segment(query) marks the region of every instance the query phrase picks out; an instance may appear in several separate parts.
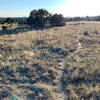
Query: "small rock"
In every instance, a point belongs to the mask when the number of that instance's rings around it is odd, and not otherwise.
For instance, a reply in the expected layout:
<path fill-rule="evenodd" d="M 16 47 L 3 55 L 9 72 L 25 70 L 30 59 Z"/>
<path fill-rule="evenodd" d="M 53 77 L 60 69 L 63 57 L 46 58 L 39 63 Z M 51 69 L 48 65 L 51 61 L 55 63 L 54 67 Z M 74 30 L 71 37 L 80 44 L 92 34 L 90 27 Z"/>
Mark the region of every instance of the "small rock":
<path fill-rule="evenodd" d="M 0 54 L 0 60 L 2 58 L 2 54 Z"/>

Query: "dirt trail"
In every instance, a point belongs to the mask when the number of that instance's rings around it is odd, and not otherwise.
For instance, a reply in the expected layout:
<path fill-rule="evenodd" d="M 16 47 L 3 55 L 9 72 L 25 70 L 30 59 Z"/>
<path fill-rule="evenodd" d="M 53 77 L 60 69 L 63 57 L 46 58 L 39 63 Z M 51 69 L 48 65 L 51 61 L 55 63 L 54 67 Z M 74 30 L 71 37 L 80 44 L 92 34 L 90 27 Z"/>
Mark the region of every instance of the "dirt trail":
<path fill-rule="evenodd" d="M 55 67 L 57 70 L 56 83 L 58 88 L 55 92 L 56 100 L 66 100 L 66 97 L 63 90 L 62 89 L 62 84 L 61 79 L 63 75 L 64 67 L 64 59 L 62 60 L 60 60 L 58 64 L 59 65 Z"/>
<path fill-rule="evenodd" d="M 80 29 L 79 32 L 77 34 L 77 40 L 78 44 L 77 45 L 77 49 L 79 49 L 83 46 L 82 45 L 80 42 L 81 35 L 80 34 Z"/>
<path fill-rule="evenodd" d="M 64 58 L 61 60 L 60 61 L 58 64 L 59 65 L 55 67 L 57 70 L 56 83 L 58 88 L 59 89 L 54 92 L 57 100 L 67 100 L 66 96 L 62 88 L 62 84 L 61 79 L 63 77 L 64 69 L 64 59 L 67 57 Z M 71 54 L 80 49 L 81 49 L 82 45 L 81 45 L 80 41 L 79 41 L 81 36 L 80 35 L 78 31 L 77 37 L 77 41 L 76 39 L 77 43 L 77 48 L 73 50 L 69 50 L 74 52 L 68 52 L 70 53 L 66 56 L 72 55 Z"/>

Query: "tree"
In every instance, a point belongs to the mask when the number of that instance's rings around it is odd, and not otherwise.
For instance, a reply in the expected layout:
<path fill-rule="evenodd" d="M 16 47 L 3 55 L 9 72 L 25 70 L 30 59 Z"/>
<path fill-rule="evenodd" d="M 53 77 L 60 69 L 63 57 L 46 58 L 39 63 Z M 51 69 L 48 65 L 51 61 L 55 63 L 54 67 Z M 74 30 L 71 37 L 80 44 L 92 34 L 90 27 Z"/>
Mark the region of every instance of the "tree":
<path fill-rule="evenodd" d="M 45 26 L 45 25 L 48 21 L 50 15 L 48 11 L 44 9 L 38 9 L 40 10 L 35 10 L 31 11 L 29 18 L 27 19 L 27 23 L 32 26 L 37 27 L 41 27 Z"/>
<path fill-rule="evenodd" d="M 100 16 L 98 16 L 98 19 L 97 17 L 96 21 L 100 21 Z"/>
<path fill-rule="evenodd" d="M 59 14 L 55 14 L 51 16 L 50 21 L 51 26 L 64 26 L 65 24 L 64 18 L 63 15 Z"/>
<path fill-rule="evenodd" d="M 3 22 L 5 23 L 9 23 L 8 24 L 14 23 L 14 20 L 11 18 L 10 17 L 6 18 L 7 19 Z"/>
<path fill-rule="evenodd" d="M 83 19 L 80 17 L 75 17 L 74 16 L 73 21 L 81 21 Z"/>

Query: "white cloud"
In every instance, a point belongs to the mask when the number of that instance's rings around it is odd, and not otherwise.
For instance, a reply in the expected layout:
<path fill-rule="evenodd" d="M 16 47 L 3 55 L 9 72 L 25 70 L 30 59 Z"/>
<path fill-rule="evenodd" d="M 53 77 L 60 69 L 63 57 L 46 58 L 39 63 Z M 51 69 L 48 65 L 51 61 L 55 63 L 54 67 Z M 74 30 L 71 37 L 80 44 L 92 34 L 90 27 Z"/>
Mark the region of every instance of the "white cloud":
<path fill-rule="evenodd" d="M 64 14 L 64 16 L 93 16 L 100 15 L 100 0 L 66 0 L 66 3 L 58 8 L 57 10 L 56 8 L 56 11 Z"/>

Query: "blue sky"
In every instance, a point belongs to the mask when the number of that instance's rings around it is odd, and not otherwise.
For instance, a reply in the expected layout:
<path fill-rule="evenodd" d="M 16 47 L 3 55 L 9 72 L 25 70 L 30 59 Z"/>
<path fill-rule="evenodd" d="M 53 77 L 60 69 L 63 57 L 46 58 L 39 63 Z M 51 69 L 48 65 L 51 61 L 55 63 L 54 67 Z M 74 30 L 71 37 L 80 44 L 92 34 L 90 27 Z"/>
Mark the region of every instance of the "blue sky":
<path fill-rule="evenodd" d="M 16 16 L 28 16 L 31 10 L 35 9 L 44 8 L 48 10 L 53 13 L 55 13 L 57 9 L 58 8 L 65 4 L 66 0 L 0 0 L 0 17 L 6 17 L 10 16 L 8 17 L 13 16 L 13 17 Z M 58 12 L 61 13 L 63 12 Z"/>
<path fill-rule="evenodd" d="M 54 13 L 60 13 L 67 17 L 80 16 L 95 16 L 100 15 L 100 0 L 0 0 L 0 17 L 14 17 L 18 16 L 17 17 L 21 16 L 21 17 L 25 16 L 29 16 L 30 11 L 34 9 L 44 8 L 48 10 L 49 12 Z"/>

